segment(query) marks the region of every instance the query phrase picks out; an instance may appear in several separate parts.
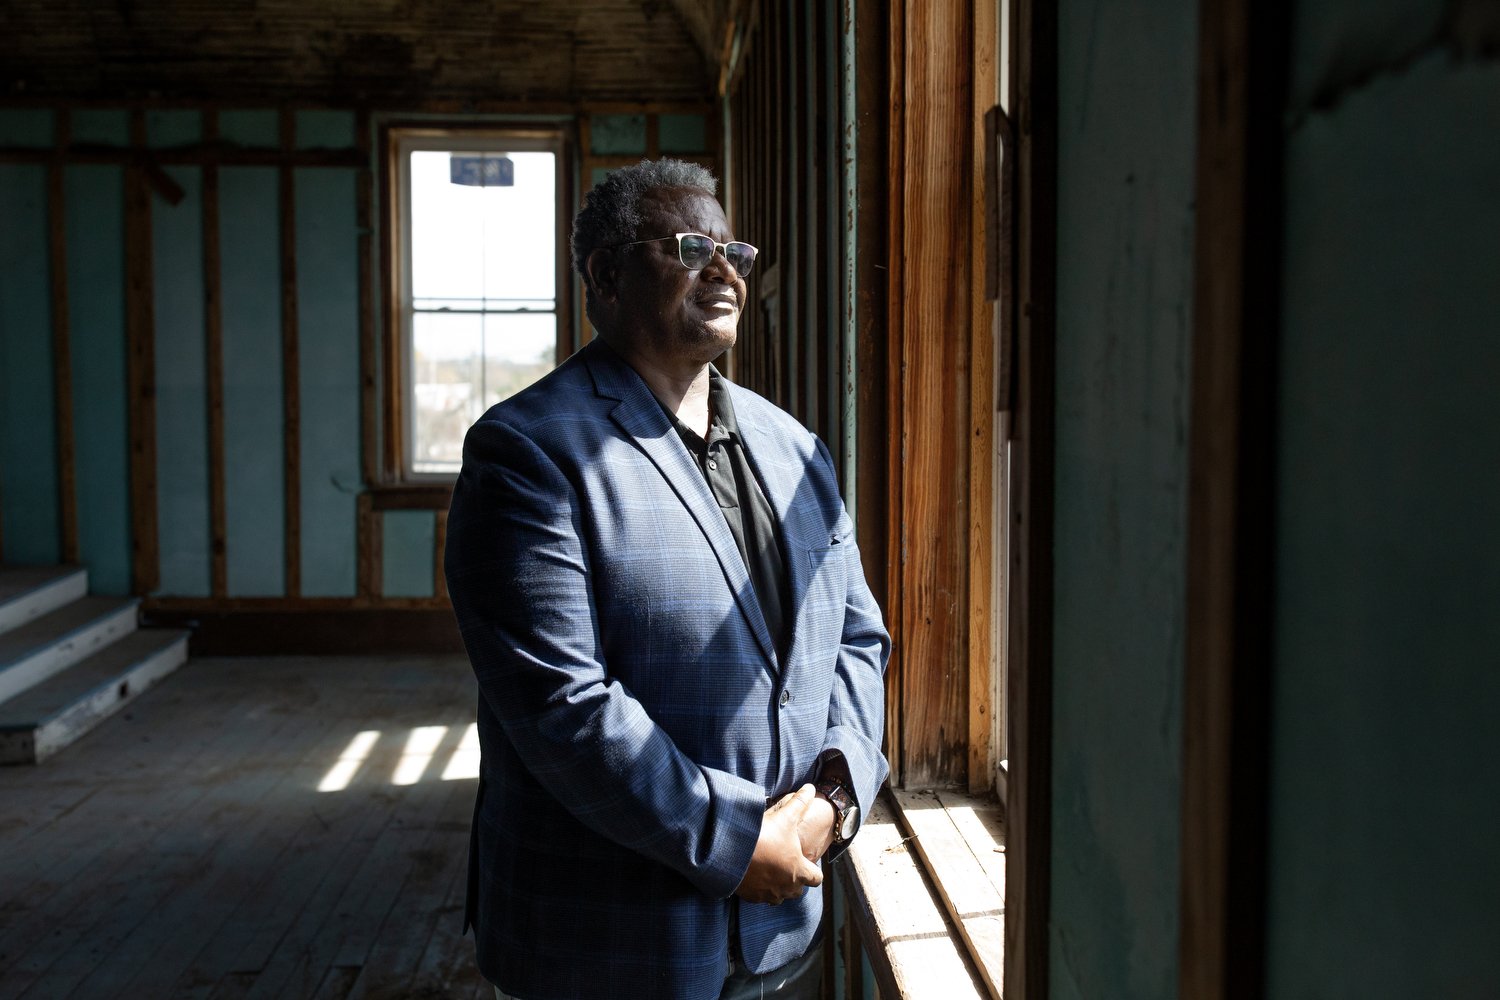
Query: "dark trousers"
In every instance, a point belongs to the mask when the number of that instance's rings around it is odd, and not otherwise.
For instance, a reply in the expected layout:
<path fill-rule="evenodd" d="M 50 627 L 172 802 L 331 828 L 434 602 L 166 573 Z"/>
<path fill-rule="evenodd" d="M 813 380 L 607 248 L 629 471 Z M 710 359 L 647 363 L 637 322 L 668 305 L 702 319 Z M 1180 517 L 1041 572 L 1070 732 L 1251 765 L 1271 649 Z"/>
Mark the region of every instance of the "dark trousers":
<path fill-rule="evenodd" d="M 803 956 L 777 969 L 761 974 L 755 974 L 737 964 L 725 982 L 719 1000 L 817 1000 L 821 998 L 822 968 L 822 948 L 816 940 Z M 507 994 L 495 986 L 496 1000 L 522 1000 Z"/>

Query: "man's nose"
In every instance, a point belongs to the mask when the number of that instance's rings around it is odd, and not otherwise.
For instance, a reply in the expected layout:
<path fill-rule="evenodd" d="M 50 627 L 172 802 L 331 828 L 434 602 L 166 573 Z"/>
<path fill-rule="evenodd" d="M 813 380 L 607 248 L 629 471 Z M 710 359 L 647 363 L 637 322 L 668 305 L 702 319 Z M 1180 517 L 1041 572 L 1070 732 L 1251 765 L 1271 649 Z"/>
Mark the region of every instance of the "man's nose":
<path fill-rule="evenodd" d="M 703 269 L 705 277 L 724 283 L 733 283 L 737 277 L 737 273 L 726 257 L 724 251 L 716 246 L 709 262 Z"/>

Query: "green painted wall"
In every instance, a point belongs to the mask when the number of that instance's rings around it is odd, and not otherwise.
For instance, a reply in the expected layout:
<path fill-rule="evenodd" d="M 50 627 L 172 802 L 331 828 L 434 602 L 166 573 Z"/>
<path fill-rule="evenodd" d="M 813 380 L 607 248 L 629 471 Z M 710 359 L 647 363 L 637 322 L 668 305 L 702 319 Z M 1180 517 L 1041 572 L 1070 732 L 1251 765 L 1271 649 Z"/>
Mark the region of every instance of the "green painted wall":
<path fill-rule="evenodd" d="M 420 510 L 390 510 L 382 515 L 383 535 L 383 595 L 394 597 L 431 597 L 434 591 L 435 519 L 433 512 Z"/>
<path fill-rule="evenodd" d="M 168 167 L 169 176 L 184 189 L 183 201 L 175 206 L 160 198 L 152 198 L 155 334 L 158 525 L 160 568 L 159 593 L 177 596 L 199 596 L 211 593 L 210 579 L 209 460 L 201 194 L 201 171 L 196 167 Z"/>
<path fill-rule="evenodd" d="M 1050 966 L 1051 995 L 1062 1000 L 1161 1000 L 1176 996 L 1189 330 L 1191 313 L 1197 3 L 1187 0 L 1131 6 L 1099 0 L 1067 0 L 1059 6 L 1058 243 L 1054 612 L 1054 768 Z"/>
<path fill-rule="evenodd" d="M 129 416 L 126 374 L 124 168 L 112 165 L 90 165 L 65 168 L 65 206 L 76 494 L 80 556 L 89 571 L 90 588 L 94 593 L 124 595 L 132 591 L 132 534 L 129 477 Z M 101 117 L 100 132 L 112 119 Z"/>
<path fill-rule="evenodd" d="M 46 564 L 58 562 L 60 548 L 53 352 L 52 340 L 46 167 L 0 163 L 0 220 L 4 220 L 0 249 L 0 536 L 6 562 L 14 564 Z M 0 118 L 0 135 L 33 135 L 49 124 L 28 118 L 15 122 Z"/>
<path fill-rule="evenodd" d="M 353 170 L 309 167 L 295 172 L 295 191 L 301 419 L 300 454 L 301 510 L 301 568 L 303 593 L 309 596 L 353 596 L 356 586 L 356 499 L 360 485 L 360 430 L 357 235 Z"/>
<path fill-rule="evenodd" d="M 1286 157 L 1286 240 L 1277 431 L 1279 439 L 1267 995 L 1278 999 L 1494 998 L 1500 988 L 1500 792 L 1500 745 L 1494 720 L 1500 697 L 1500 433 L 1500 62 L 1467 54 L 1495 49 L 1495 22 L 1471 16 L 1483 5 L 1404 2 L 1298 4 Z"/>
<path fill-rule="evenodd" d="M 356 171 L 344 166 L 294 171 L 294 208 L 298 290 L 302 582 L 307 597 L 351 597 L 356 591 L 356 499 L 361 483 Z M 284 593 L 285 518 L 279 207 L 279 173 L 274 167 L 223 167 L 219 173 L 225 441 L 226 555 L 230 596 L 277 596 Z M 119 165 L 72 165 L 65 169 L 65 212 L 80 550 L 96 592 L 128 593 L 131 586 L 131 532 L 126 369 L 124 171 Z M 206 596 L 210 591 L 209 454 L 202 184 L 201 167 L 169 165 L 163 169 L 185 194 L 177 206 L 154 194 L 151 203 L 155 345 L 157 477 L 161 597 Z M 46 167 L 0 163 L 0 475 L 0 526 L 8 563 L 56 563 L 61 542 L 50 298 Z M 384 582 L 392 597 L 432 594 L 432 512 L 403 512 L 386 518 Z M 355 145 L 355 115 L 344 110 L 297 111 L 294 139 L 299 149 L 340 149 Z M 257 149 L 280 145 L 279 116 L 273 109 L 235 109 L 219 115 L 223 141 Z M 203 115 L 194 109 L 155 109 L 146 114 L 146 143 L 151 149 L 172 149 L 201 142 Z M 0 147 L 48 148 L 56 116 L 49 110 L 0 109 Z M 71 128 L 76 141 L 115 147 L 129 144 L 129 113 L 117 107 L 75 111 Z"/>
<path fill-rule="evenodd" d="M 277 168 L 235 167 L 220 170 L 220 219 L 223 313 L 223 384 L 225 524 L 228 592 L 236 596 L 280 596 L 285 588 L 285 527 L 284 414 L 281 337 L 281 276 Z"/>

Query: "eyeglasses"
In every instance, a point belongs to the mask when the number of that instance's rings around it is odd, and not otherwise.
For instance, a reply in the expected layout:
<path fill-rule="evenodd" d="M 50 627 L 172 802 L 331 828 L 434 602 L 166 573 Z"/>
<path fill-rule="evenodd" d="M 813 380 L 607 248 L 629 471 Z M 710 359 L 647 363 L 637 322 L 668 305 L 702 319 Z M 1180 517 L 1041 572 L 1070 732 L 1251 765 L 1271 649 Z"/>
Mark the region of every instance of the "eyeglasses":
<path fill-rule="evenodd" d="M 670 236 L 619 244 L 606 249 L 619 248 L 673 239 L 677 240 L 679 260 L 684 267 L 694 271 L 707 267 L 716 251 L 722 253 L 740 277 L 746 277 L 751 271 L 758 252 L 757 248 L 747 243 L 739 242 L 718 243 L 708 236 L 696 233 L 684 232 Z"/>

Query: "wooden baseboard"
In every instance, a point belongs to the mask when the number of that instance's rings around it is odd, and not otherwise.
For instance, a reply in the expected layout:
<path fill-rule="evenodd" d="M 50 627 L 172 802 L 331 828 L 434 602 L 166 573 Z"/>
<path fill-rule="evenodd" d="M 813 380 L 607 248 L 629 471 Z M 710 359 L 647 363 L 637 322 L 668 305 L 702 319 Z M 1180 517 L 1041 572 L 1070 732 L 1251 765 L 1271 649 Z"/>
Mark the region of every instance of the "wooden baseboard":
<path fill-rule="evenodd" d="M 260 610 L 204 611 L 156 609 L 145 612 L 146 624 L 191 628 L 190 654 L 196 656 L 277 655 L 293 654 L 462 653 L 464 649 L 452 610 L 446 608 L 422 609 Z"/>

